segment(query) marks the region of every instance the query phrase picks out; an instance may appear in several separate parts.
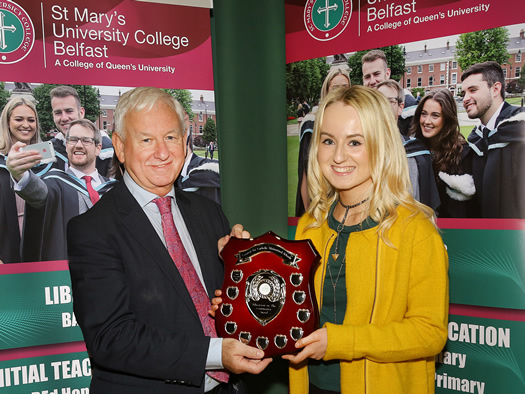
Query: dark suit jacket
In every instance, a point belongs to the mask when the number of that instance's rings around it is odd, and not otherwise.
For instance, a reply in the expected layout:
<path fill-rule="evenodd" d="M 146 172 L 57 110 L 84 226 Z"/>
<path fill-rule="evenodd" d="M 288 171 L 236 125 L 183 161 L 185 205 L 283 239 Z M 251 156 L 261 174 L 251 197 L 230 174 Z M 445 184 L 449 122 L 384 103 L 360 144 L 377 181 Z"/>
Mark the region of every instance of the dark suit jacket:
<path fill-rule="evenodd" d="M 68 226 L 68 247 L 74 302 L 74 312 L 84 335 L 87 348 L 92 360 L 93 371 L 91 393 L 203 393 L 205 366 L 210 339 L 204 335 L 200 321 L 186 286 L 168 252 L 143 211 L 124 183 L 120 182 L 86 213 L 71 220 Z M 219 205 L 193 193 L 186 193 L 176 189 L 176 199 L 196 250 L 208 292 L 213 297 L 214 290 L 221 287 L 224 269 L 217 253 L 217 240 L 230 232 L 228 222 Z"/>

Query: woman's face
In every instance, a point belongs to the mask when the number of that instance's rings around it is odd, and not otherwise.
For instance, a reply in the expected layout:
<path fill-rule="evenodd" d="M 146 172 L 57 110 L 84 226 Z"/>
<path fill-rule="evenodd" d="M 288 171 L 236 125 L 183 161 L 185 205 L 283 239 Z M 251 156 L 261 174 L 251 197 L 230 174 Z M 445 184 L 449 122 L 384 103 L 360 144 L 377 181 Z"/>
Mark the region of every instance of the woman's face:
<path fill-rule="evenodd" d="M 348 79 L 344 76 L 345 75 L 339 74 L 332 79 L 329 84 L 328 91 L 329 92 L 339 87 L 342 87 L 346 88 L 350 86 Z"/>
<path fill-rule="evenodd" d="M 320 136 L 317 157 L 323 175 L 333 187 L 339 191 L 342 203 L 351 204 L 361 200 L 366 194 L 372 182 L 369 166 L 368 155 L 361 123 L 359 115 L 353 107 L 341 102 L 337 102 L 328 106 L 325 110 L 320 132 Z"/>
<path fill-rule="evenodd" d="M 36 132 L 36 116 L 33 110 L 29 107 L 25 105 L 16 106 L 11 113 L 9 120 L 9 128 L 12 137 L 13 143 L 22 142 L 28 144 L 34 136 Z"/>
<path fill-rule="evenodd" d="M 443 128 L 444 122 L 442 114 L 442 110 L 441 106 L 437 101 L 432 99 L 428 99 L 424 104 L 421 114 L 420 119 L 420 125 L 422 134 L 425 138 L 429 139 L 439 134 Z"/>

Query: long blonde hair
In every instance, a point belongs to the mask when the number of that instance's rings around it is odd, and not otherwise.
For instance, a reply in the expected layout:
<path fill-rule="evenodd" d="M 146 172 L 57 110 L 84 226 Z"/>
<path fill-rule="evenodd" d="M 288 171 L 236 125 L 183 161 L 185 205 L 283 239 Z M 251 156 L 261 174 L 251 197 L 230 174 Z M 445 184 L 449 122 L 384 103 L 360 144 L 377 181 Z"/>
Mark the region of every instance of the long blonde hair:
<path fill-rule="evenodd" d="M 350 87 L 351 83 L 349 72 L 345 68 L 339 67 L 332 67 L 327 75 L 324 80 L 321 91 L 320 99 L 322 100 L 329 92 L 330 84 L 334 78 L 338 76 L 339 75 L 343 75 L 348 81 Z"/>
<path fill-rule="evenodd" d="M 12 113 L 15 108 L 22 105 L 28 106 L 34 112 L 36 121 L 36 133 L 31 139 L 29 144 L 40 142 L 40 126 L 36 108 L 34 103 L 30 100 L 21 96 L 12 98 L 8 101 L 3 110 L 0 117 L 0 153 L 6 155 L 10 150 L 13 144 L 11 136 L 11 131 L 9 127 L 9 121 Z"/>
<path fill-rule="evenodd" d="M 360 117 L 366 147 L 369 159 L 369 166 L 372 182 L 370 189 L 370 217 L 379 224 L 378 230 L 381 237 L 386 243 L 390 244 L 387 233 L 397 218 L 397 207 L 402 205 L 415 214 L 422 212 L 434 223 L 434 213 L 432 209 L 418 202 L 412 197 L 407 158 L 390 104 L 384 95 L 376 90 L 361 86 L 354 86 L 347 89 L 337 89 L 329 93 L 321 103 L 317 115 L 309 154 L 308 175 L 308 190 L 311 201 L 308 212 L 315 220 L 311 227 L 319 227 L 327 218 L 330 207 L 339 199 L 338 192 L 323 175 L 317 157 L 324 116 L 326 108 L 337 102 L 341 102 L 354 108 Z"/>

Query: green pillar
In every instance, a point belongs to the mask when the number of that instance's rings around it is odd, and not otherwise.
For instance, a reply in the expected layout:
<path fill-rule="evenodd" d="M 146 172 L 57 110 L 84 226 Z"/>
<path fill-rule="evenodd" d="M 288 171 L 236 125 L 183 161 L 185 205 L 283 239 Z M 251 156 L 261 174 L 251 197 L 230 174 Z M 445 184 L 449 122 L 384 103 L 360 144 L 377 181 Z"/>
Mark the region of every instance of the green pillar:
<path fill-rule="evenodd" d="M 215 0 L 212 12 L 212 37 L 221 183 L 222 202 L 223 208 L 231 224 L 240 223 L 256 237 L 270 230 L 284 237 L 288 235 L 287 216 L 287 172 L 285 68 L 285 31 L 284 0 L 255 1 L 237 0 Z M 248 392 L 254 394 L 286 394 L 288 390 L 288 363 L 278 356 L 261 375 L 246 375 Z"/>
<path fill-rule="evenodd" d="M 223 208 L 231 224 L 240 223 L 255 237 L 271 230 L 283 237 L 287 237 L 287 174 L 285 72 L 285 29 L 284 2 L 280 0 L 257 1 L 235 0 L 216 0 L 212 12 L 212 37 L 221 183 L 222 202 Z"/>

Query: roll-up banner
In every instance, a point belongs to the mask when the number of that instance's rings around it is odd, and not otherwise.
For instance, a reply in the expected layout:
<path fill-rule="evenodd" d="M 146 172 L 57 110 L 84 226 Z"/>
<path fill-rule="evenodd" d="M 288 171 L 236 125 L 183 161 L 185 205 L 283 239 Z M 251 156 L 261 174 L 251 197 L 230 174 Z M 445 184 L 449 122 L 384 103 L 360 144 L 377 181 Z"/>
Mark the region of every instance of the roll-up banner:
<path fill-rule="evenodd" d="M 12 1 L 0 0 L 0 79 L 13 98 L 19 93 L 30 98 L 34 89 L 44 84 L 93 86 L 98 93 L 99 104 L 98 127 L 110 133 L 112 129 L 112 114 L 120 94 L 133 87 L 150 86 L 168 89 L 186 89 L 193 93 L 204 92 L 207 101 L 213 101 L 213 73 L 210 22 L 211 1 L 160 1 L 104 0 L 93 2 L 74 0 Z M 67 260 L 0 264 L 0 393 L 19 394 L 37 394 L 89 393 L 91 369 L 82 334 L 73 313 L 71 285 Z M 206 104 L 205 116 L 211 115 L 213 109 Z M 85 90 L 79 92 L 82 101 L 86 99 Z M 0 171 L 7 171 L 5 165 L 0 165 Z M 104 99 L 113 101 L 109 105 Z"/>
<path fill-rule="evenodd" d="M 448 89 L 455 96 L 461 132 L 466 138 L 479 121 L 468 117 L 462 103 L 461 69 L 456 45 L 459 39 L 469 41 L 463 34 L 483 31 L 489 35 L 489 29 L 503 29 L 508 36 L 504 44 L 509 55 L 501 64 L 507 85 L 506 100 L 510 105 L 523 106 L 523 92 L 511 90 L 523 71 L 525 48 L 525 6 L 506 0 L 501 1 L 443 0 L 360 1 L 340 0 L 286 0 L 286 34 L 288 129 L 288 190 L 289 236 L 293 237 L 304 199 L 300 188 L 307 158 L 301 142 L 314 129 L 302 127 L 307 119 L 314 120 L 320 91 L 312 93 L 307 89 L 319 78 L 318 89 L 332 66 L 347 69 L 353 84 L 362 84 L 361 57 L 369 50 L 382 48 L 388 61 L 396 59 L 391 55 L 399 51 L 404 70 L 396 78 L 405 91 L 417 98 L 416 90 L 422 95 L 437 89 Z M 460 392 L 493 394 L 525 392 L 525 218 L 520 215 L 488 218 L 478 214 L 467 218 L 453 217 L 437 218 L 449 254 L 450 308 L 447 345 L 436 357 L 435 388 L 441 394 Z M 471 56 L 482 56 L 484 44 L 472 50 Z M 302 85 L 295 80 L 297 70 L 303 71 Z M 522 179 L 510 186 L 516 190 L 523 189 Z M 298 104 L 309 106 L 307 111 L 298 111 Z M 319 66 L 306 62 L 319 58 Z M 525 130 L 521 131 L 521 142 L 525 137 Z M 494 186 L 489 193 L 499 193 Z"/>

